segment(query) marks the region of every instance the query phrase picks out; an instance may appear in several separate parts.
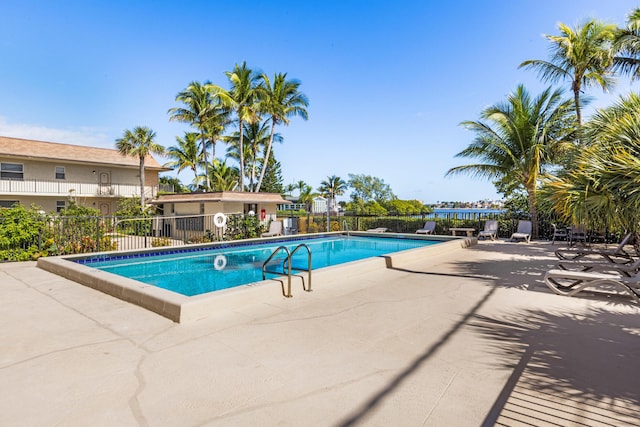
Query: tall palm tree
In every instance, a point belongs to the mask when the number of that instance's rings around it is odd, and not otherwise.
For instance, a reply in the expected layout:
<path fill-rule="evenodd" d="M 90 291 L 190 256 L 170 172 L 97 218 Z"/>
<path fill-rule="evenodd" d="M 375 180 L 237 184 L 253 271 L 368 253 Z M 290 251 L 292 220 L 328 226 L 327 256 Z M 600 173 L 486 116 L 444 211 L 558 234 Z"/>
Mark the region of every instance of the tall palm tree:
<path fill-rule="evenodd" d="M 141 211 L 145 211 L 145 196 L 144 192 L 145 176 L 145 160 L 147 156 L 154 154 L 162 155 L 165 151 L 164 147 L 155 142 L 156 133 L 147 127 L 142 127 L 138 126 L 131 130 L 125 130 L 122 137 L 116 140 L 116 147 L 122 155 L 137 157 L 139 160 L 139 166 Z"/>
<path fill-rule="evenodd" d="M 594 226 L 609 226 L 618 227 L 624 230 L 638 232 L 640 221 L 640 194 L 638 187 L 640 172 L 640 95 L 631 93 L 625 97 L 620 98 L 613 106 L 598 111 L 586 126 L 587 145 L 578 155 L 572 168 L 556 178 L 549 178 L 542 193 L 555 211 L 571 221 L 586 219 L 590 220 Z"/>
<path fill-rule="evenodd" d="M 259 77 L 260 83 L 257 89 L 257 93 L 259 101 L 258 107 L 260 111 L 270 117 L 271 123 L 270 139 L 267 146 L 264 158 L 264 164 L 268 164 L 273 142 L 273 138 L 275 134 L 275 126 L 281 123 L 285 125 L 289 125 L 289 117 L 301 116 L 306 121 L 308 118 L 308 113 L 306 109 L 308 106 L 308 100 L 306 96 L 298 90 L 301 82 L 297 80 L 287 80 L 286 73 L 278 73 L 274 75 L 273 84 L 267 75 L 263 73 Z M 263 167 L 256 187 L 255 191 L 259 193 L 266 169 Z"/>
<path fill-rule="evenodd" d="M 184 138 L 176 137 L 177 146 L 172 146 L 167 149 L 166 155 L 170 160 L 163 165 L 166 167 L 176 168 L 178 173 L 187 168 L 191 169 L 194 174 L 194 183 L 197 179 L 198 175 L 198 167 L 202 162 L 203 157 L 197 146 L 197 141 L 199 137 L 199 134 L 194 132 L 185 132 Z"/>
<path fill-rule="evenodd" d="M 519 85 L 513 93 L 508 96 L 507 101 L 489 107 L 481 111 L 481 121 L 466 121 L 461 124 L 476 134 L 474 141 L 456 156 L 479 159 L 476 163 L 450 168 L 446 175 L 465 174 L 492 179 L 507 191 L 525 190 L 532 220 L 534 238 L 537 231 L 536 195 L 540 177 L 547 167 L 556 163 L 560 156 L 573 148 L 572 139 L 576 129 L 576 120 L 573 115 L 575 107 L 570 99 L 563 99 L 561 90 L 552 91 L 550 87 L 533 99 L 523 85 Z"/>
<path fill-rule="evenodd" d="M 199 131 L 202 148 L 202 154 L 205 167 L 205 175 L 206 179 L 205 190 L 209 189 L 207 148 L 212 143 L 208 137 L 217 132 L 216 124 L 223 120 L 218 116 L 223 116 L 227 113 L 222 106 L 215 90 L 212 90 L 213 85 L 209 82 L 202 83 L 194 81 L 184 90 L 178 93 L 175 100 L 184 104 L 184 107 L 175 107 L 168 110 L 168 114 L 170 114 L 170 121 L 176 121 L 188 123 Z"/>
<path fill-rule="evenodd" d="M 614 68 L 618 70 L 622 74 L 630 74 L 633 80 L 640 78 L 640 8 L 635 8 L 627 18 L 627 27 L 618 30 L 613 46 L 616 53 L 614 60 Z"/>
<path fill-rule="evenodd" d="M 551 57 L 549 61 L 539 60 L 528 60 L 521 63 L 519 67 L 536 70 L 542 81 L 547 82 L 570 81 L 575 103 L 575 110 L 579 127 L 582 123 L 581 104 L 580 95 L 584 87 L 599 85 L 605 92 L 614 86 L 611 68 L 613 61 L 612 49 L 611 47 L 616 30 L 616 25 L 602 23 L 597 20 L 591 20 L 572 29 L 565 24 L 559 23 L 560 36 L 546 35 L 547 39 L 551 42 Z"/>
<path fill-rule="evenodd" d="M 244 123 L 244 131 L 243 133 L 245 167 L 249 180 L 248 190 L 252 192 L 258 190 L 255 186 L 257 173 L 258 168 L 264 170 L 265 159 L 260 155 L 271 139 L 269 132 L 269 126 L 267 122 L 255 122 L 253 123 Z M 238 161 L 240 156 L 239 151 L 240 142 L 240 137 L 236 131 L 223 139 L 228 143 L 227 156 Z M 277 142 L 281 142 L 283 138 L 280 134 L 276 133 L 273 138 Z"/>
<path fill-rule="evenodd" d="M 236 64 L 233 70 L 225 73 L 230 82 L 230 90 L 225 90 L 219 86 L 210 85 L 211 92 L 217 96 L 225 107 L 230 110 L 235 111 L 238 122 L 239 146 L 240 191 L 244 191 L 245 162 L 244 161 L 244 138 L 243 133 L 244 123 L 254 123 L 261 120 L 257 110 L 257 99 L 256 88 L 258 84 L 258 74 L 248 67 L 244 61 L 241 65 Z"/>
<path fill-rule="evenodd" d="M 334 207 L 335 201 L 336 196 L 344 194 L 347 188 L 347 183 L 341 178 L 335 175 L 327 177 L 327 180 L 322 181 L 318 190 L 323 196 L 327 197 L 328 201 L 327 216 L 327 231 L 330 232 L 330 210 Z"/>

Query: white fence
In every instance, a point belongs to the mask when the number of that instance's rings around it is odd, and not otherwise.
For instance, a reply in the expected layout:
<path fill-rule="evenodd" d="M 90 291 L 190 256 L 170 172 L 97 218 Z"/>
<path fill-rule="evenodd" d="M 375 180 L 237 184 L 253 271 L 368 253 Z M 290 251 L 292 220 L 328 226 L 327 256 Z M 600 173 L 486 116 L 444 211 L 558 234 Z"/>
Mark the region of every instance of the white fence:
<path fill-rule="evenodd" d="M 140 186 L 129 184 L 112 184 L 108 185 L 93 183 L 70 182 L 61 180 L 57 181 L 33 180 L 0 180 L 0 193 L 8 194 L 39 195 L 47 196 L 63 195 L 67 196 L 71 194 L 75 196 L 85 197 L 92 196 L 107 196 L 132 197 L 140 195 Z M 152 197 L 157 194 L 158 188 L 154 186 L 145 186 L 145 197 Z"/>

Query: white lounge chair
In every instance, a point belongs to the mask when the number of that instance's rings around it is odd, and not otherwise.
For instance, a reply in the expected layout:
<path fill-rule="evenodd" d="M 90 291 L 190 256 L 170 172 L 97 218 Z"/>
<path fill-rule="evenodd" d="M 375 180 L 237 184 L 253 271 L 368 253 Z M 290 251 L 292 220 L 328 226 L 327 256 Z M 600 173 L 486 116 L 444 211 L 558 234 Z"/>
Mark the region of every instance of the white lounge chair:
<path fill-rule="evenodd" d="M 381 227 L 377 227 L 379 228 L 375 228 L 366 230 L 368 232 L 379 233 L 383 233 L 389 230 L 387 229 L 389 228 Z"/>
<path fill-rule="evenodd" d="M 525 220 L 519 220 L 518 225 L 517 232 L 513 233 L 510 239 L 511 241 L 516 240 L 523 239 L 527 243 L 529 243 L 532 229 L 532 225 L 531 221 Z"/>
<path fill-rule="evenodd" d="M 628 233 L 615 248 L 609 250 L 605 249 L 581 248 L 560 249 L 555 251 L 555 255 L 562 260 L 577 260 L 586 257 L 601 257 L 610 262 L 615 262 L 621 258 L 631 260 L 631 256 L 624 250 L 624 246 L 629 243 L 630 239 L 633 237 L 633 233 Z"/>
<path fill-rule="evenodd" d="M 434 221 L 428 221 L 424 224 L 423 228 L 416 230 L 417 235 L 418 234 L 432 234 L 435 232 L 436 222 Z"/>
<path fill-rule="evenodd" d="M 272 221 L 270 224 L 269 231 L 266 232 L 261 234 L 261 237 L 270 237 L 281 236 L 282 234 L 282 229 L 283 225 L 281 221 Z"/>
<path fill-rule="evenodd" d="M 478 234 L 478 238 L 483 238 L 483 239 L 487 237 L 491 238 L 491 240 L 495 240 L 497 238 L 498 226 L 498 221 L 496 220 L 487 220 L 484 226 L 484 230 L 481 230 Z"/>
<path fill-rule="evenodd" d="M 572 296 L 587 288 L 610 288 L 612 287 L 621 288 L 632 296 L 636 302 L 640 303 L 640 274 L 636 274 L 630 277 L 619 274 L 611 274 L 596 272 L 571 271 L 559 269 L 554 269 L 546 272 L 544 279 L 545 284 L 554 292 L 560 295 Z"/>

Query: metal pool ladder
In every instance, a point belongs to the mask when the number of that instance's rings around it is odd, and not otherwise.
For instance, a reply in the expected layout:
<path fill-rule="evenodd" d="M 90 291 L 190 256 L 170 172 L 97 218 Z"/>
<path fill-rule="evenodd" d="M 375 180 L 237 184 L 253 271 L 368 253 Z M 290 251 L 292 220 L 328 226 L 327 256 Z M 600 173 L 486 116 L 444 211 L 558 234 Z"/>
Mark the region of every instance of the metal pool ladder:
<path fill-rule="evenodd" d="M 301 271 L 307 271 L 308 277 L 308 286 L 305 287 L 304 277 L 295 275 L 301 278 L 304 291 L 311 292 L 311 282 L 312 260 L 311 249 L 305 244 L 300 244 L 291 251 L 285 246 L 279 246 L 267 259 L 263 264 L 262 269 L 262 279 L 266 281 L 266 274 L 286 275 L 288 284 L 287 292 L 285 292 L 284 286 L 284 282 L 277 279 L 273 279 L 281 282 L 283 296 L 290 298 L 292 297 L 291 290 L 291 284 L 292 270 Z M 292 258 L 295 253 L 302 248 L 306 249 L 307 253 L 308 265 L 306 269 L 300 268 L 292 269 Z M 281 251 L 285 252 L 287 255 L 282 264 L 282 271 L 268 270 L 267 267 L 268 263 Z"/>

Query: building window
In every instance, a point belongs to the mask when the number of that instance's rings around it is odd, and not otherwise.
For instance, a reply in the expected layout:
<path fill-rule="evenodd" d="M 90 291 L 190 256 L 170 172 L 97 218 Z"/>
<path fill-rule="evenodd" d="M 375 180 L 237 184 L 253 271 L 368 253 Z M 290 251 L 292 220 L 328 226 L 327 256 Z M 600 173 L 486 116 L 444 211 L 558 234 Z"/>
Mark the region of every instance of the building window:
<path fill-rule="evenodd" d="M 0 208 L 11 208 L 15 205 L 19 203 L 18 201 L 0 201 Z"/>
<path fill-rule="evenodd" d="M 55 169 L 55 178 L 61 180 L 62 180 L 66 179 L 65 174 L 65 168 L 63 167 L 57 166 Z"/>
<path fill-rule="evenodd" d="M 11 180 L 23 180 L 23 164 L 5 163 L 0 163 L 0 179 Z"/>
<path fill-rule="evenodd" d="M 56 212 L 58 213 L 65 209 L 66 205 L 66 201 L 62 200 L 63 201 L 58 200 L 60 201 L 56 201 Z"/>

